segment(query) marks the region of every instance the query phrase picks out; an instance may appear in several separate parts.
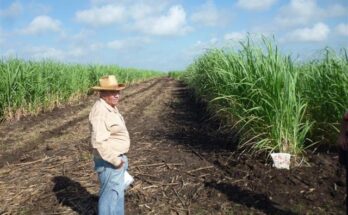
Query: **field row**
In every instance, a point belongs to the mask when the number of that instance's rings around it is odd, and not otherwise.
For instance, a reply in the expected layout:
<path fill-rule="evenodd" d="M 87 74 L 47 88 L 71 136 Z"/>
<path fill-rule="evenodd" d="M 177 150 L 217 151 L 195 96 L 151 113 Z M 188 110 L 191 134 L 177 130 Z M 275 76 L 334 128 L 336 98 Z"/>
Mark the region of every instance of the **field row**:
<path fill-rule="evenodd" d="M 263 45 L 256 45 L 248 39 L 237 49 L 222 48 L 209 50 L 198 58 L 188 67 L 186 72 L 174 72 L 169 74 L 182 79 L 194 89 L 197 97 L 207 102 L 211 112 L 224 120 L 226 124 L 231 125 L 242 134 L 240 142 L 247 149 L 253 149 L 257 151 L 286 152 L 297 154 L 303 152 L 305 148 L 319 142 L 326 145 L 334 143 L 337 135 L 337 127 L 342 115 L 348 106 L 348 59 L 347 50 L 338 53 L 326 48 L 315 60 L 305 61 L 295 61 L 291 57 L 280 53 L 274 43 L 265 39 Z M 34 62 L 15 59 L 0 60 L 0 119 L 5 120 L 38 113 L 43 110 L 49 110 L 63 103 L 83 98 L 88 94 L 90 87 L 97 84 L 99 77 L 108 74 L 115 74 L 121 83 L 131 83 L 167 74 L 160 72 L 121 68 L 116 66 L 65 64 L 46 60 L 38 62 Z"/>
<path fill-rule="evenodd" d="M 129 84 L 158 76 L 163 75 L 163 73 L 152 71 L 132 69 L 121 68 L 117 66 L 93 65 L 65 64 L 46 60 L 38 62 L 34 62 L 17 59 L 0 60 L 0 120 L 18 118 L 24 115 L 31 115 L 36 114 L 43 110 L 49 110 L 63 103 L 83 98 L 88 94 L 90 87 L 96 85 L 101 76 L 106 75 L 115 74 L 119 83 L 124 83 Z"/>
<path fill-rule="evenodd" d="M 187 72 L 179 74 L 195 91 L 198 97 L 208 101 L 210 110 L 242 133 L 241 143 L 248 149 L 253 149 L 257 151 L 286 152 L 297 154 L 302 153 L 307 146 L 318 144 L 336 144 L 337 128 L 344 112 L 348 106 L 348 60 L 347 49 L 338 54 L 330 49 L 323 50 L 317 59 L 304 62 L 293 60 L 290 56 L 282 55 L 275 44 L 267 40 L 261 45 L 255 45 L 252 41 L 248 40 L 241 45 L 239 50 L 226 48 L 209 50 L 199 58 L 189 67 Z"/>

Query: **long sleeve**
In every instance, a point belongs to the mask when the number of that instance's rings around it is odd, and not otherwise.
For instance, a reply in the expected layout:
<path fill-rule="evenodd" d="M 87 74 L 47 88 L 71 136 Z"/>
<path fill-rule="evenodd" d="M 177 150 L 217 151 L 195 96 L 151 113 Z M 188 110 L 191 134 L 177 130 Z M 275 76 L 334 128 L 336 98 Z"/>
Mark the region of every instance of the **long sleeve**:
<path fill-rule="evenodd" d="M 104 100 L 100 99 L 94 104 L 89 115 L 89 120 L 91 128 L 91 144 L 94 150 L 93 152 L 95 157 L 96 156 L 118 167 L 122 162 L 118 155 L 122 154 L 127 153 L 130 147 L 130 143 L 129 134 L 123 119 L 122 115 L 118 112 L 117 108 L 113 108 L 107 104 Z"/>
<path fill-rule="evenodd" d="M 107 161 L 115 166 L 119 166 L 121 164 L 121 160 L 114 151 L 110 150 L 110 142 L 109 144 L 110 136 L 110 131 L 108 131 L 107 126 L 105 123 L 104 119 L 100 117 L 95 117 L 95 118 L 91 120 L 92 130 L 92 147 L 97 150 L 99 154 L 102 158 L 103 160 Z"/>

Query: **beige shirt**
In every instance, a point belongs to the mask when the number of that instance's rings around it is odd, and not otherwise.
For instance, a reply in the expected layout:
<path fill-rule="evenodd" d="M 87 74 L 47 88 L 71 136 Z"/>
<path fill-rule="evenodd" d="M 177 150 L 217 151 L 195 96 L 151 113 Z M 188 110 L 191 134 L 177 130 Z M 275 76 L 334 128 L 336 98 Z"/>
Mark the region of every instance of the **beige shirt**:
<path fill-rule="evenodd" d="M 115 166 L 119 166 L 121 163 L 121 159 L 117 156 L 128 152 L 130 145 L 130 141 L 129 134 L 127 129 L 123 118 L 116 107 L 114 108 L 108 105 L 101 97 L 93 106 L 89 115 L 89 120 L 91 127 L 91 141 L 93 149 L 93 155 L 98 158 L 99 157 Z"/>

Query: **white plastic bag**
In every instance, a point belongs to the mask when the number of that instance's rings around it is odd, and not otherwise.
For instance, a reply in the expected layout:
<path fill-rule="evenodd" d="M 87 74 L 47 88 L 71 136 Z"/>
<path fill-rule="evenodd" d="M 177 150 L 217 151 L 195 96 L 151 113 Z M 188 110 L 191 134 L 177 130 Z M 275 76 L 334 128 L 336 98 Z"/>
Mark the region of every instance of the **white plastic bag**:
<path fill-rule="evenodd" d="M 290 167 L 290 158 L 292 156 L 288 153 L 271 153 L 271 156 L 273 160 L 274 165 L 272 165 L 278 169 L 289 169 Z"/>
<path fill-rule="evenodd" d="M 124 189 L 126 190 L 130 185 L 131 184 L 134 182 L 134 178 L 127 172 L 129 171 L 125 171 L 124 176 Z"/>

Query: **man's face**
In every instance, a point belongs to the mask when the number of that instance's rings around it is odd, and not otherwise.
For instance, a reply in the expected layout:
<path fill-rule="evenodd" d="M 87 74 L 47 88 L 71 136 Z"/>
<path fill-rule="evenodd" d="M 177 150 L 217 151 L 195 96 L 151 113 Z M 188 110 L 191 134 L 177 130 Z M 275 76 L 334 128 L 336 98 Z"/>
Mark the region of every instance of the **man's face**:
<path fill-rule="evenodd" d="M 117 106 L 118 102 L 120 98 L 120 91 L 101 91 L 100 93 L 100 97 L 106 101 L 109 105 L 113 107 Z"/>

